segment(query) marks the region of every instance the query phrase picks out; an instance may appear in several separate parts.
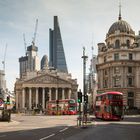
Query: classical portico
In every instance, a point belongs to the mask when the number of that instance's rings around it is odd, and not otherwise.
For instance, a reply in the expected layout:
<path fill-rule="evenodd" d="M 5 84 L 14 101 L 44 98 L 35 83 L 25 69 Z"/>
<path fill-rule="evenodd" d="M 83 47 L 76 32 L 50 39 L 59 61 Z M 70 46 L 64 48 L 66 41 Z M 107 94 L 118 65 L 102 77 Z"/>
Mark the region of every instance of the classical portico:
<path fill-rule="evenodd" d="M 29 80 L 23 81 L 17 81 L 15 85 L 16 95 L 16 108 L 19 110 L 23 110 L 25 109 L 30 110 L 34 108 L 39 108 L 40 106 L 43 110 L 44 109 L 46 108 L 46 104 L 48 100 L 55 100 L 72 99 L 76 99 L 77 85 L 76 85 L 74 80 L 71 79 L 67 80 L 58 76 L 49 74 L 45 74 L 45 75 L 38 76 Z"/>

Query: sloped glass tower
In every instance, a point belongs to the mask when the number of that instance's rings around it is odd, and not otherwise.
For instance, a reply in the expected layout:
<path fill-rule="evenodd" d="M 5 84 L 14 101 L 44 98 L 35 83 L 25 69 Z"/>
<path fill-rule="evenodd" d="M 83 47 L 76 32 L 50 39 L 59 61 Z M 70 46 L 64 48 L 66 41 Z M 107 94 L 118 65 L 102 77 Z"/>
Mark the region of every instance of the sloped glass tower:
<path fill-rule="evenodd" d="M 50 40 L 49 45 L 49 66 L 54 68 L 58 70 L 59 71 L 63 72 L 68 73 L 66 61 L 65 56 L 63 45 L 62 39 L 61 36 L 60 29 L 58 21 L 58 17 L 56 16 L 54 16 L 54 27 L 53 31 L 51 28 L 49 31 Z"/>

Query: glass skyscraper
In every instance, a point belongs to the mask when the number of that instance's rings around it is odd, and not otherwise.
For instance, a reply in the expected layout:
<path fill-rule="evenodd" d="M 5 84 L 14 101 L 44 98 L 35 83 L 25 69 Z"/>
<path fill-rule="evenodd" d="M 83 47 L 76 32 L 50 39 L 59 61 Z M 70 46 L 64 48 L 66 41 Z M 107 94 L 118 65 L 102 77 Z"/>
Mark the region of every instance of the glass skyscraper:
<path fill-rule="evenodd" d="M 49 66 L 55 68 L 53 69 L 57 69 L 59 71 L 63 72 L 68 73 L 66 61 L 65 56 L 63 45 L 62 39 L 61 36 L 60 29 L 58 21 L 58 17 L 56 16 L 54 16 L 54 27 L 53 31 L 51 28 L 49 31 L 50 38 L 48 39 L 50 39 L 49 46 Z"/>

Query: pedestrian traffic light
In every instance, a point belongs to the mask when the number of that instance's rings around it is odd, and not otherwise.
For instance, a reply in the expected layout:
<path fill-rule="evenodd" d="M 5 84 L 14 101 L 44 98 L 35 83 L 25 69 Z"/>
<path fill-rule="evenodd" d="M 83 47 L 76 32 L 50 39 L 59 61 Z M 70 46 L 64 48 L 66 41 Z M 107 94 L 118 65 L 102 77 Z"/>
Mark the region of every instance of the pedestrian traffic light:
<path fill-rule="evenodd" d="M 81 103 L 82 101 L 82 92 L 80 90 L 78 93 L 78 103 Z"/>
<path fill-rule="evenodd" d="M 9 104 L 10 104 L 10 96 L 7 96 L 7 100 L 6 103 Z"/>
<path fill-rule="evenodd" d="M 84 95 L 84 102 L 87 103 L 88 103 L 88 95 Z"/>

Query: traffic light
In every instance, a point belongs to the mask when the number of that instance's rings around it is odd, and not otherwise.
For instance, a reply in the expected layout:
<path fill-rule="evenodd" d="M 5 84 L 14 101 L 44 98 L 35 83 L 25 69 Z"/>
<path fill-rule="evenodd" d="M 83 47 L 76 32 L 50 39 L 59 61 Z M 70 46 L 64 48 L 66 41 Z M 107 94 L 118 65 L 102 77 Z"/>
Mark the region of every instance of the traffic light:
<path fill-rule="evenodd" d="M 6 103 L 9 104 L 10 104 L 10 96 L 7 96 L 7 100 Z"/>
<path fill-rule="evenodd" d="M 78 94 L 78 103 L 81 103 L 82 101 L 82 92 L 79 91 Z"/>
<path fill-rule="evenodd" d="M 88 95 L 84 95 L 84 102 L 87 103 L 88 103 Z"/>

